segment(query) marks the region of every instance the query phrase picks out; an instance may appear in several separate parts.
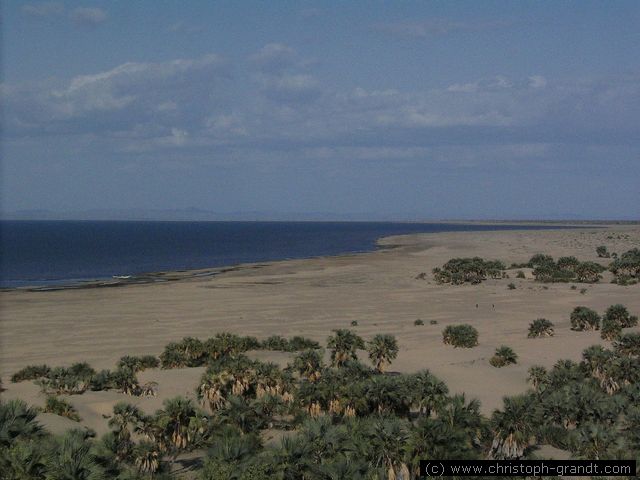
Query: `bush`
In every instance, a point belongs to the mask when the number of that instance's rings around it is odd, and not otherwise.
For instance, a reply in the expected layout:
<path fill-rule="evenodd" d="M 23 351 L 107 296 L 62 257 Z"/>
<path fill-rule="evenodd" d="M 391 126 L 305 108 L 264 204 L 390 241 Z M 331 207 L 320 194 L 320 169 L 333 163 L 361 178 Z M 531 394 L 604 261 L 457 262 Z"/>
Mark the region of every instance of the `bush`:
<path fill-rule="evenodd" d="M 554 327 L 553 323 L 546 319 L 542 318 L 539 318 L 530 323 L 528 337 L 531 338 L 545 337 L 549 337 L 554 335 Z"/>
<path fill-rule="evenodd" d="M 50 413 L 65 417 L 77 422 L 79 422 L 81 419 L 76 410 L 72 405 L 63 399 L 60 399 L 54 396 L 48 396 L 46 400 L 45 406 L 42 412 Z"/>
<path fill-rule="evenodd" d="M 609 258 L 610 256 L 606 246 L 598 246 L 596 249 L 597 256 L 601 258 Z"/>
<path fill-rule="evenodd" d="M 606 269 L 599 264 L 594 262 L 580 262 L 575 256 L 570 256 L 560 257 L 556 263 L 552 257 L 547 255 L 537 254 L 530 259 L 528 266 L 533 268 L 533 274 L 536 280 L 542 282 L 566 282 L 575 281 L 585 283 L 594 283 L 598 281 L 602 278 L 599 274 Z"/>
<path fill-rule="evenodd" d="M 526 277 L 523 271 L 521 270 L 519 270 L 516 274 L 516 278 L 521 279 L 525 279 Z"/>
<path fill-rule="evenodd" d="M 606 269 L 601 265 L 594 262 L 582 262 L 576 267 L 575 271 L 576 281 L 583 283 L 596 283 L 603 277 L 599 274 Z"/>
<path fill-rule="evenodd" d="M 476 346 L 478 343 L 478 332 L 473 326 L 466 324 L 460 325 L 451 325 L 446 327 L 443 332 L 443 343 L 457 347 L 470 348 Z"/>
<path fill-rule="evenodd" d="M 617 305 L 612 305 L 608 308 L 603 316 L 603 323 L 605 319 L 610 319 L 620 324 L 621 328 L 628 328 L 636 326 L 638 323 L 638 317 L 630 315 L 627 309 L 624 305 L 620 304 L 615 304 Z"/>
<path fill-rule="evenodd" d="M 620 322 L 610 317 L 603 317 L 602 322 L 601 337 L 606 340 L 613 340 L 619 337 L 622 332 L 622 327 Z"/>
<path fill-rule="evenodd" d="M 496 368 L 500 368 L 507 365 L 517 363 L 517 355 L 510 347 L 506 346 L 502 346 L 497 348 L 494 355 L 490 360 L 489 363 Z"/>
<path fill-rule="evenodd" d="M 47 365 L 43 364 L 44 365 L 31 365 L 24 368 L 13 374 L 11 378 L 11 382 L 15 383 L 28 380 L 35 380 L 39 379 L 48 375 L 51 369 Z"/>
<path fill-rule="evenodd" d="M 157 368 L 160 366 L 160 362 L 158 358 L 152 355 L 147 355 L 143 356 L 124 356 L 118 361 L 117 366 L 119 368 L 131 368 L 134 372 L 143 371 L 152 368 Z"/>
<path fill-rule="evenodd" d="M 577 306 L 572 312 L 570 316 L 571 325 L 571 329 L 576 331 L 595 330 L 599 330 L 600 326 L 600 316 L 593 310 L 583 306 Z"/>
<path fill-rule="evenodd" d="M 108 390 L 114 388 L 114 383 L 113 374 L 108 370 L 101 370 L 92 377 L 89 385 L 89 389 L 93 391 L 101 391 Z"/>
<path fill-rule="evenodd" d="M 516 285 L 513 283 L 509 283 L 508 285 L 508 289 L 511 290 L 512 290 L 516 289 Z"/>
<path fill-rule="evenodd" d="M 430 323 L 430 325 L 434 325 L 438 324 L 438 321 L 436 320 L 432 320 L 428 323 Z"/>
<path fill-rule="evenodd" d="M 640 357 L 640 333 L 628 333 L 621 336 L 614 341 L 613 346 L 614 350 L 620 355 L 633 356 Z"/>
<path fill-rule="evenodd" d="M 618 283 L 620 283 L 620 279 L 628 279 L 640 277 L 640 249 L 635 248 L 623 253 L 609 265 L 609 269 L 614 275 Z M 629 280 L 625 280 L 627 283 Z"/>
<path fill-rule="evenodd" d="M 301 351 L 311 349 L 320 349 L 320 344 L 316 341 L 300 336 L 293 336 L 289 341 L 288 351 Z"/>
<path fill-rule="evenodd" d="M 567 256 L 559 258 L 556 264 L 559 269 L 574 272 L 580 264 L 580 261 L 576 257 L 572 256 Z"/>
<path fill-rule="evenodd" d="M 414 326 L 420 326 L 424 325 L 424 321 L 420 319 L 416 319 L 414 322 Z"/>
<path fill-rule="evenodd" d="M 549 266 L 554 265 L 554 260 L 552 256 L 541 254 L 537 254 L 532 256 L 529 261 L 527 265 L 530 268 L 537 268 L 543 266 Z"/>
<path fill-rule="evenodd" d="M 358 322 L 357 320 L 353 320 L 352 322 L 351 320 L 351 326 L 354 327 L 358 326 Z"/>
<path fill-rule="evenodd" d="M 455 258 L 451 259 L 440 268 L 434 268 L 432 272 L 437 283 L 442 284 L 449 283 L 455 285 L 460 285 L 466 283 L 476 284 L 480 283 L 488 277 L 493 278 L 502 278 L 506 267 L 504 263 L 496 260 L 490 261 L 485 260 L 479 257 L 471 258 Z"/>

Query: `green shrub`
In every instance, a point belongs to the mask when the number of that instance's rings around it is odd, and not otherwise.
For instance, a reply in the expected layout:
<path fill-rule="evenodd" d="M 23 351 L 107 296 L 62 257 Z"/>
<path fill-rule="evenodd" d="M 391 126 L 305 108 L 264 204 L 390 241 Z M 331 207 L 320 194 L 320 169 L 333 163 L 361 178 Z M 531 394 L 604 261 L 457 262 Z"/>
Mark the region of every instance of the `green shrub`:
<path fill-rule="evenodd" d="M 599 330 L 600 326 L 600 316 L 593 310 L 583 306 L 577 306 L 572 312 L 570 316 L 571 325 L 571 329 L 576 331 L 595 330 Z"/>
<path fill-rule="evenodd" d="M 580 264 L 580 261 L 576 257 L 572 256 L 567 256 L 563 257 L 560 257 L 557 262 L 556 265 L 559 269 L 568 271 L 575 272 L 577 268 Z"/>
<path fill-rule="evenodd" d="M 15 383 L 28 380 L 36 380 L 47 376 L 51 370 L 49 366 L 44 364 L 42 365 L 31 365 L 24 368 L 13 374 L 11 378 L 11 382 Z"/>
<path fill-rule="evenodd" d="M 293 336 L 289 341 L 288 351 L 301 351 L 311 349 L 320 349 L 320 344 L 316 341 L 300 336 Z"/>
<path fill-rule="evenodd" d="M 177 342 L 171 342 L 165 346 L 165 348 L 163 352 L 160 356 L 161 367 L 164 369 L 168 369 L 185 367 L 187 364 L 187 359 L 183 351 L 180 346 Z"/>
<path fill-rule="evenodd" d="M 508 289 L 511 290 L 512 290 L 516 289 L 516 285 L 513 283 L 509 283 L 508 285 Z"/>
<path fill-rule="evenodd" d="M 434 325 L 438 324 L 438 321 L 436 320 L 430 320 L 430 325 Z"/>
<path fill-rule="evenodd" d="M 477 256 L 472 258 L 455 258 L 451 259 L 440 268 L 434 268 L 432 272 L 437 283 L 442 284 L 449 283 L 455 285 L 460 285 L 466 283 L 476 284 L 480 283 L 487 278 L 502 278 L 506 267 L 504 263 L 498 260 L 488 261 Z"/>
<path fill-rule="evenodd" d="M 160 362 L 158 358 L 152 355 L 147 355 L 143 356 L 124 356 L 118 361 L 117 366 L 119 368 L 129 368 L 136 372 L 141 371 L 152 368 L 157 368 L 160 366 Z"/>
<path fill-rule="evenodd" d="M 424 321 L 420 319 L 416 319 L 414 322 L 414 326 L 420 326 L 424 325 Z"/>
<path fill-rule="evenodd" d="M 521 279 L 525 279 L 526 277 L 523 271 L 521 270 L 519 270 L 516 274 L 516 278 Z"/>
<path fill-rule="evenodd" d="M 528 337 L 531 338 L 545 337 L 549 337 L 554 335 L 554 327 L 553 323 L 546 319 L 542 318 L 539 318 L 530 323 Z"/>
<path fill-rule="evenodd" d="M 510 364 L 517 364 L 517 355 L 510 347 L 506 346 L 502 346 L 497 348 L 494 355 L 490 360 L 489 363 L 496 368 L 500 368 Z"/>
<path fill-rule="evenodd" d="M 357 320 L 353 320 L 352 322 L 351 320 L 351 326 L 354 327 L 358 326 L 358 322 Z"/>
<path fill-rule="evenodd" d="M 620 355 L 633 356 L 640 357 L 640 333 L 634 333 L 629 333 L 622 335 L 614 341 L 613 346 L 614 350 Z"/>
<path fill-rule="evenodd" d="M 640 249 L 635 248 L 623 253 L 609 265 L 609 270 L 613 273 L 616 278 L 618 283 L 620 284 L 620 279 L 624 279 L 625 282 L 631 281 L 627 279 L 640 277 Z"/>
<path fill-rule="evenodd" d="M 81 419 L 76 410 L 72 405 L 63 399 L 60 399 L 54 396 L 48 396 L 46 400 L 45 405 L 43 412 L 50 413 L 65 417 L 77 422 L 79 422 Z"/>
<path fill-rule="evenodd" d="M 279 335 L 272 335 L 262 342 L 262 348 L 267 350 L 280 351 L 287 351 L 289 348 L 289 343 L 287 339 Z"/>
<path fill-rule="evenodd" d="M 603 277 L 599 274 L 604 271 L 605 267 L 597 263 L 593 262 L 582 262 L 576 267 L 575 271 L 576 281 L 583 283 L 596 283 Z"/>
<path fill-rule="evenodd" d="M 609 258 L 610 256 L 606 246 L 598 246 L 596 249 L 597 256 L 601 258 Z"/>
<path fill-rule="evenodd" d="M 114 388 L 114 382 L 112 373 L 108 370 L 102 370 L 96 373 L 91 379 L 89 386 L 89 389 L 93 391 L 101 391 L 108 390 Z"/>
<path fill-rule="evenodd" d="M 470 348 L 476 346 L 478 343 L 478 331 L 470 325 L 466 324 L 459 325 L 450 325 L 445 328 L 443 332 L 443 343 L 457 347 Z"/>
<path fill-rule="evenodd" d="M 610 317 L 603 317 L 602 322 L 601 337 L 606 340 L 613 340 L 619 337 L 622 332 L 622 327 L 620 322 Z"/>
<path fill-rule="evenodd" d="M 610 319 L 619 323 L 622 328 L 628 328 L 636 326 L 638 323 L 638 317 L 630 315 L 627 309 L 624 305 L 620 304 L 610 305 L 603 316 L 603 321 L 606 319 Z"/>

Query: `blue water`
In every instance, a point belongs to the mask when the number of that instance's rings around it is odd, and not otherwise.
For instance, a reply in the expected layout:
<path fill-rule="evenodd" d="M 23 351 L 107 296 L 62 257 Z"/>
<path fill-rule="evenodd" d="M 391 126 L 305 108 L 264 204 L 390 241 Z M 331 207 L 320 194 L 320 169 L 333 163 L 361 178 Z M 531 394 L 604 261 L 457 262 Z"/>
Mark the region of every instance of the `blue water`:
<path fill-rule="evenodd" d="M 1 221 L 0 226 L 0 287 L 12 287 L 69 283 L 85 280 L 110 278 L 114 275 L 133 275 L 149 272 L 227 266 L 249 262 L 259 262 L 369 251 L 375 249 L 375 241 L 382 236 L 423 232 L 499 230 L 533 228 L 538 227 L 446 224 L 431 224 L 372 222 L 129 222 L 107 221 Z"/>

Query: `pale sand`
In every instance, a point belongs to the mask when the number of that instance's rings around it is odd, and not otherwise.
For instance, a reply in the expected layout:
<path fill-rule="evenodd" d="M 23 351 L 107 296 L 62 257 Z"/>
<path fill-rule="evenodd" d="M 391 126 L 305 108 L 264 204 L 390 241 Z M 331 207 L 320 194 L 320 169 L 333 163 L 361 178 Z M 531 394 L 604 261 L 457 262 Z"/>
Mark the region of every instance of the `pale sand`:
<path fill-rule="evenodd" d="M 452 392 L 463 392 L 480 400 L 485 414 L 501 406 L 503 396 L 526 391 L 526 371 L 532 364 L 552 365 L 560 358 L 580 359 L 582 350 L 593 343 L 604 343 L 597 332 L 572 332 L 569 328 L 569 313 L 576 305 L 585 305 L 601 312 L 613 303 L 624 303 L 633 314 L 640 314 L 640 285 L 624 287 L 611 284 L 608 272 L 601 283 L 570 289 L 570 284 L 542 284 L 515 278 L 515 270 L 510 272 L 511 279 L 491 280 L 475 286 L 436 285 L 431 278 L 431 269 L 456 256 L 478 256 L 510 262 L 523 262 L 536 253 L 577 256 L 580 260 L 609 261 L 596 258 L 595 247 L 601 244 L 618 253 L 640 245 L 640 226 L 611 226 L 599 229 L 422 234 L 382 239 L 381 245 L 398 247 L 365 254 L 271 263 L 267 265 L 231 271 L 215 277 L 197 278 L 164 284 L 135 285 L 118 288 L 40 292 L 13 291 L 0 293 L 2 308 L 2 343 L 0 362 L 5 398 L 21 397 L 34 404 L 42 404 L 43 398 L 33 383 L 9 384 L 9 375 L 27 364 L 67 365 L 76 361 L 86 361 L 96 368 L 112 368 L 121 355 L 160 354 L 165 344 L 186 336 L 207 337 L 223 330 L 263 338 L 273 334 L 306 336 L 324 343 L 333 328 L 349 328 L 352 320 L 359 321 L 354 330 L 366 339 L 379 332 L 397 335 L 401 351 L 390 370 L 412 372 L 427 368 L 446 381 Z M 130 401 L 151 412 L 160 407 L 163 399 L 180 394 L 192 396 L 203 368 L 143 372 L 140 379 L 159 381 L 159 397 L 142 399 L 111 392 L 90 392 L 69 398 L 87 424 L 102 434 L 108 428 L 102 414 L 108 415 L 117 400 Z M 479 329 L 479 347 L 459 350 L 443 345 L 441 332 L 446 325 L 465 322 Z M 497 369 L 487 364 L 496 347 L 506 343 L 520 356 L 518 365 Z M 556 337 L 544 339 L 527 339 L 528 323 L 541 316 L 555 322 Z M 42 418 L 56 432 L 74 423 L 51 415 Z M 274 352 L 258 352 L 260 358 L 286 363 L 288 354 Z M 414 279 L 419 272 L 428 272 L 427 281 Z M 417 318 L 424 319 L 425 326 L 412 325 Z M 517 285 L 516 291 L 506 288 L 511 281 Z"/>

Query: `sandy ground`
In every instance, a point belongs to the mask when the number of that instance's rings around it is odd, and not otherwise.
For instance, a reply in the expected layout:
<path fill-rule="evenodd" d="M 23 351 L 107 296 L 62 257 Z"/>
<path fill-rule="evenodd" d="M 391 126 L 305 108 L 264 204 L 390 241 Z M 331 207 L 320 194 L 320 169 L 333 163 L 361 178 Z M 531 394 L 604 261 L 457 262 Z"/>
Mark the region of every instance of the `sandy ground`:
<path fill-rule="evenodd" d="M 37 387 L 29 382 L 10 384 L 8 375 L 29 364 L 67 365 L 77 361 L 87 361 L 96 368 L 112 368 L 121 355 L 160 354 L 165 344 L 188 335 L 205 338 L 223 330 L 263 338 L 273 334 L 306 336 L 324 343 L 333 328 L 349 328 L 352 320 L 359 321 L 354 330 L 366 339 L 378 333 L 396 334 L 401 350 L 390 370 L 412 372 L 427 368 L 446 381 L 452 392 L 462 392 L 479 399 L 486 414 L 501 405 L 502 397 L 526 390 L 526 371 L 532 364 L 552 365 L 560 358 L 580 359 L 582 350 L 591 344 L 604 343 L 597 332 L 574 332 L 569 329 L 569 313 L 576 305 L 584 305 L 602 312 L 611 304 L 624 303 L 633 314 L 640 314 L 640 285 L 624 287 L 611 284 L 607 272 L 602 283 L 570 289 L 571 284 L 539 284 L 530 279 L 515 279 L 515 270 L 510 272 L 511 279 L 491 280 L 475 286 L 438 286 L 431 278 L 431 269 L 456 256 L 478 256 L 510 262 L 525 262 L 532 254 L 574 255 L 582 260 L 607 261 L 596 257 L 595 248 L 601 244 L 618 253 L 640 245 L 640 226 L 612 226 L 600 229 L 422 234 L 382 239 L 381 245 L 396 247 L 358 255 L 279 262 L 241 269 L 214 277 L 196 278 L 165 284 L 134 285 L 118 288 L 40 292 L 13 291 L 0 293 L 2 310 L 0 367 L 6 398 L 21 397 L 36 405 L 44 403 Z M 84 423 L 100 433 L 107 431 L 106 417 L 117 400 L 132 401 L 150 413 L 161 406 L 162 400 L 179 394 L 192 396 L 203 368 L 144 372 L 141 381 L 159 381 L 159 397 L 141 399 L 112 392 L 91 392 L 67 398 L 77 407 Z M 443 345 L 441 333 L 445 325 L 468 322 L 479 330 L 479 347 L 459 350 Z M 505 344 L 511 346 L 519 356 L 519 364 L 497 370 L 487 363 L 496 347 Z M 543 316 L 556 324 L 556 337 L 545 339 L 526 339 L 529 322 Z M 56 432 L 75 423 L 53 415 L 43 415 L 42 421 Z M 287 363 L 287 353 L 259 352 L 260 358 Z M 427 280 L 414 279 L 421 272 L 428 272 Z M 424 319 L 425 326 L 413 326 L 417 318 Z M 511 281 L 518 286 L 514 291 L 506 287 Z"/>

